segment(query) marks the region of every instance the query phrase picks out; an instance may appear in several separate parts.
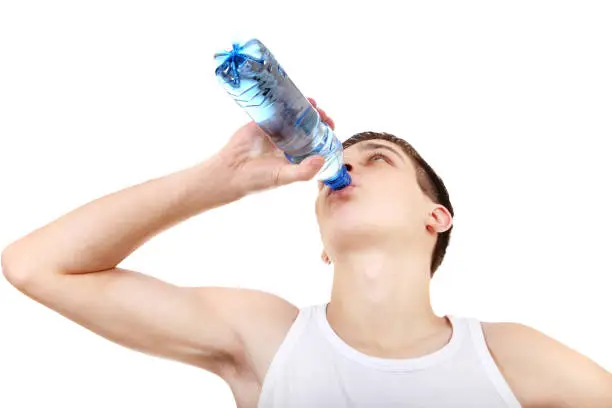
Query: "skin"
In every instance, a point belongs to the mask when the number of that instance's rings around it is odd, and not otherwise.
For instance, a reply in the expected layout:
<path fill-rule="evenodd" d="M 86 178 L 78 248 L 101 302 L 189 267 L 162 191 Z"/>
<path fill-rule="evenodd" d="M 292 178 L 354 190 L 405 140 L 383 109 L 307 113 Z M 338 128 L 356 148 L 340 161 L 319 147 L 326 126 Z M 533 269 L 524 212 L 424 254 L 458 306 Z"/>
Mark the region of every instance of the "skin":
<path fill-rule="evenodd" d="M 313 157 L 297 165 L 289 164 L 253 122 L 241 127 L 218 153 L 203 162 L 168 175 L 101 197 L 72 211 L 10 244 L 2 253 L 2 270 L 9 282 L 26 295 L 101 336 L 131 349 L 193 365 L 219 375 L 230 385 L 239 407 L 256 407 L 263 379 L 274 355 L 298 313 L 298 308 L 278 296 L 255 290 L 211 287 L 179 287 L 135 271 L 116 266 L 153 236 L 199 213 L 236 201 L 249 194 L 313 178 L 324 163 L 320 157 Z M 361 142 L 346 149 L 345 158 L 356 187 L 341 194 L 329 196 L 327 187 L 320 184 L 315 204 L 324 250 L 321 259 L 334 265 L 334 279 L 328 317 L 331 326 L 347 344 L 369 355 L 390 358 L 404 358 L 428 354 L 446 345 L 452 333 L 448 320 L 433 313 L 429 296 L 429 262 L 436 234 L 449 229 L 453 222 L 448 210 L 427 198 L 418 187 L 414 167 L 401 150 L 385 140 L 373 141 L 396 151 L 398 156 L 382 146 L 373 151 L 365 148 L 371 141 Z M 592 361 L 530 327 L 515 323 L 483 323 L 486 341 L 501 372 L 524 407 L 612 407 L 612 375 Z M 334 127 L 333 121 L 319 108 L 323 120 Z"/>

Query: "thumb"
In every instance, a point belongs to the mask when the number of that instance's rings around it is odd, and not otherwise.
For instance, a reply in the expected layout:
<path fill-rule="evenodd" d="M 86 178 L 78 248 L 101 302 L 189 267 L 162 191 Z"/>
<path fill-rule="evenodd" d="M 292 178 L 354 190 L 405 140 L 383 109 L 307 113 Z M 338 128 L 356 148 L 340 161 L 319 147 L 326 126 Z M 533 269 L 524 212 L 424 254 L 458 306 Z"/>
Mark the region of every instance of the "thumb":
<path fill-rule="evenodd" d="M 321 156 L 315 155 L 304 160 L 299 164 L 288 164 L 281 168 L 278 180 L 280 185 L 287 184 L 298 181 L 306 181 L 311 179 L 318 173 L 325 163 L 325 159 Z"/>

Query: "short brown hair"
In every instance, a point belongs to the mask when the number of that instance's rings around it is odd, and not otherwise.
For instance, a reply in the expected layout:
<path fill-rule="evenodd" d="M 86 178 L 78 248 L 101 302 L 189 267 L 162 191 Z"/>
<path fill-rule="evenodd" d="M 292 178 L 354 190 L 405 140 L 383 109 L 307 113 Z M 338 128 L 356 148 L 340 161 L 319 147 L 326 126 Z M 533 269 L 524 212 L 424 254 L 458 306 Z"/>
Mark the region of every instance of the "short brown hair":
<path fill-rule="evenodd" d="M 444 206 L 454 218 L 454 211 L 449 196 L 448 192 L 442 180 L 425 160 L 420 155 L 413 146 L 404 140 L 389 133 L 366 131 L 354 135 L 342 143 L 344 149 L 359 142 L 374 139 L 380 139 L 388 141 L 400 146 L 405 153 L 412 161 L 415 167 L 417 175 L 417 181 L 422 191 L 433 201 Z M 446 231 L 438 234 L 435 246 L 433 250 L 430 269 L 431 277 L 441 264 L 446 252 L 449 242 L 453 225 Z"/>

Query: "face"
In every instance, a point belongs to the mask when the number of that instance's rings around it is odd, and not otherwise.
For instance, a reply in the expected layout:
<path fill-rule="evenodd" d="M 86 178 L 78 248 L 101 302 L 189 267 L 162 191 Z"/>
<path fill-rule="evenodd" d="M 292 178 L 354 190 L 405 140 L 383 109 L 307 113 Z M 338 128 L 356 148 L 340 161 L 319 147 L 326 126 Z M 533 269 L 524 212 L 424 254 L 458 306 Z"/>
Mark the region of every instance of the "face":
<path fill-rule="evenodd" d="M 411 159 L 396 144 L 380 139 L 360 141 L 344 150 L 344 160 L 352 179 L 352 185 L 337 192 L 333 192 L 321 182 L 317 183 L 319 190 L 315 205 L 317 218 L 324 246 L 328 252 L 346 246 L 353 247 L 383 240 L 403 244 L 427 234 L 427 220 L 435 205 L 421 190 L 417 182 L 416 171 Z"/>

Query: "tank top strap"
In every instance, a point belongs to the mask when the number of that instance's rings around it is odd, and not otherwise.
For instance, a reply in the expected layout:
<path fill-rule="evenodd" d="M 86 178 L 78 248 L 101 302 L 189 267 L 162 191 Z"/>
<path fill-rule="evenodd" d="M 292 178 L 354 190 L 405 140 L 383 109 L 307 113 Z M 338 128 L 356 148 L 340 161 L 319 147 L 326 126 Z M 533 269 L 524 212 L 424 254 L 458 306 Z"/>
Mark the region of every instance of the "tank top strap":
<path fill-rule="evenodd" d="M 288 330 L 284 338 L 272 359 L 272 360 L 262 383 L 260 400 L 257 407 L 263 407 L 267 406 L 267 399 L 270 392 L 278 378 L 282 376 L 283 366 L 288 359 L 295 348 L 301 336 L 305 333 L 310 321 L 315 317 L 318 305 L 311 305 L 300 308 L 294 321 Z"/>
<path fill-rule="evenodd" d="M 521 407 L 520 403 L 512 391 L 494 360 L 486 341 L 481 323 L 477 318 L 463 318 L 467 323 L 472 344 L 486 374 L 508 406 L 519 408 Z"/>

